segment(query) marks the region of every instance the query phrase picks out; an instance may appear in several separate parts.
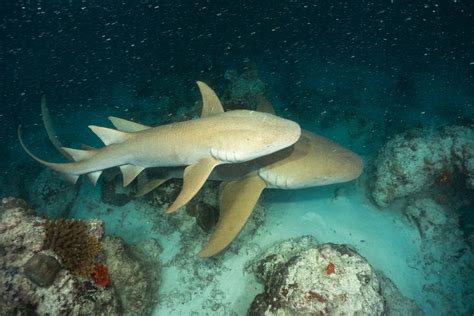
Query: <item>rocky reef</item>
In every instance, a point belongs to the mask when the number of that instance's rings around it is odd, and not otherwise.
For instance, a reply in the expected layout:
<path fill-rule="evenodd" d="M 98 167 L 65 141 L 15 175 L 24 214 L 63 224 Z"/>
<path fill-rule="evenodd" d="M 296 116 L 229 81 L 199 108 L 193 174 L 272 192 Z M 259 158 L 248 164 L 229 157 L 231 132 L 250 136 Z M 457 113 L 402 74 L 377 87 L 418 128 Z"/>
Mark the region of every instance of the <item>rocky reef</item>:
<path fill-rule="evenodd" d="M 405 315 L 421 315 L 421 311 L 413 301 L 402 296 L 391 281 L 386 278 L 380 273 L 375 271 L 367 261 L 349 246 L 328 243 L 319 245 L 313 237 L 306 236 L 285 241 L 274 246 L 267 250 L 258 258 L 248 265 L 248 270 L 255 272 L 257 276 L 265 285 L 265 291 L 256 296 L 248 312 L 249 315 L 302 315 L 351 314 L 384 315 L 395 309 Z"/>
<path fill-rule="evenodd" d="M 22 200 L 11 198 L 5 198 L 1 200 L 0 211 L 0 315 L 21 314 L 122 314 L 131 315 L 151 313 L 158 276 L 157 271 L 159 247 L 155 242 L 144 243 L 133 250 L 118 238 L 104 237 L 104 224 L 98 220 L 81 221 L 77 220 L 48 220 L 35 216 L 33 210 Z M 154 267 L 152 276 L 149 267 L 152 263 Z"/>
<path fill-rule="evenodd" d="M 420 258 L 413 258 L 409 265 L 415 269 L 421 270 L 426 281 L 423 288 L 432 298 L 427 302 L 443 315 L 455 314 L 469 314 L 469 305 L 474 299 L 474 285 L 468 276 L 472 274 L 474 258 L 472 242 L 474 238 L 471 234 L 467 239 L 460 228 L 458 214 L 448 207 L 428 198 L 422 198 L 409 201 L 403 212 L 413 226 L 417 228 L 420 235 Z M 452 299 L 455 294 L 459 299 Z"/>
<path fill-rule="evenodd" d="M 437 189 L 452 188 L 458 190 L 474 190 L 474 128 L 470 126 L 452 126 L 436 131 L 421 129 L 404 133 L 396 136 L 384 146 L 375 162 L 375 169 L 371 185 L 371 194 L 376 204 L 380 207 L 387 207 L 396 199 L 413 196 L 417 194 L 427 194 L 434 193 L 440 202 L 444 202 L 447 194 L 439 194 Z"/>

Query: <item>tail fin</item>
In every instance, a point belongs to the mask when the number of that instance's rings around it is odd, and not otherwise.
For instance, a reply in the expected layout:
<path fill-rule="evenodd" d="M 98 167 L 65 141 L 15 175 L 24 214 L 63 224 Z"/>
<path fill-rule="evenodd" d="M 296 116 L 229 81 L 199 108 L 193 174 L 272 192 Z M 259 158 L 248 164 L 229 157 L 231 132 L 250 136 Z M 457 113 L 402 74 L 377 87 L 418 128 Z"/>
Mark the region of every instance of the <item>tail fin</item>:
<path fill-rule="evenodd" d="M 63 147 L 53 127 L 53 126 L 50 114 L 46 104 L 46 97 L 42 95 L 41 104 L 41 110 L 43 123 L 49 138 L 54 147 L 65 157 L 69 160 L 71 161 L 73 160 L 71 156 L 65 151 L 61 148 Z"/>
<path fill-rule="evenodd" d="M 59 167 L 61 165 L 66 165 L 68 164 L 63 164 L 51 163 L 41 159 L 34 155 L 26 146 L 23 141 L 22 136 L 21 125 L 19 125 L 17 131 L 20 144 L 27 154 L 32 158 L 38 162 L 51 169 L 61 172 L 65 173 L 66 178 L 73 183 L 77 182 L 79 175 L 66 173 L 63 168 Z"/>

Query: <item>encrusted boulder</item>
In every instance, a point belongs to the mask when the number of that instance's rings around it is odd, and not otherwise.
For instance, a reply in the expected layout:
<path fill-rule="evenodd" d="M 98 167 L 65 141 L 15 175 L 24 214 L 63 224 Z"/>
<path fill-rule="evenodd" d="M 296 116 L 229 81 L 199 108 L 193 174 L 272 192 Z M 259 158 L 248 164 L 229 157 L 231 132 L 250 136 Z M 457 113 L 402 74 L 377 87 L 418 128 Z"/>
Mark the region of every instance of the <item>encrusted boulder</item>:
<path fill-rule="evenodd" d="M 381 278 L 366 260 L 350 247 L 346 245 L 339 245 L 330 243 L 319 245 L 313 237 L 303 237 L 284 241 L 272 247 L 266 251 L 257 259 L 251 262 L 247 269 L 255 272 L 257 276 L 265 285 L 265 291 L 256 296 L 249 309 L 248 315 L 343 315 L 347 314 L 380 315 L 387 313 L 394 300 L 409 302 L 409 310 L 414 316 L 421 311 L 414 302 L 402 296 L 393 284 L 385 279 L 381 283 Z M 389 301 L 384 296 L 385 292 L 391 297 Z M 394 304 L 392 310 L 400 310 Z"/>
<path fill-rule="evenodd" d="M 123 307 L 123 314 L 128 315 L 146 315 L 150 314 L 155 303 L 154 299 L 159 282 L 159 263 L 158 256 L 161 251 L 159 244 L 154 240 L 149 240 L 133 248 L 126 245 L 124 241 L 117 237 L 106 237 L 103 242 L 103 246 L 107 261 L 106 261 L 112 284 L 118 296 Z"/>
<path fill-rule="evenodd" d="M 462 182 L 465 189 L 474 189 L 474 128 L 463 126 L 451 126 L 438 131 L 423 129 L 407 132 L 396 136 L 386 144 L 376 159 L 374 172 L 371 185 L 372 196 L 376 204 L 380 207 L 387 207 L 396 199 L 409 196 L 426 191 L 435 186 L 451 186 L 455 182 Z M 460 181 L 453 181 L 453 176 L 458 176 Z"/>
<path fill-rule="evenodd" d="M 354 313 L 380 315 L 384 312 L 384 299 L 381 293 L 380 284 L 374 270 L 364 259 L 345 245 L 324 244 L 318 247 L 306 250 L 292 257 L 276 271 L 267 274 L 266 291 L 255 298 L 249 311 L 249 315 L 260 315 L 264 314 L 273 315 L 312 314 L 345 314 Z"/>
<path fill-rule="evenodd" d="M 421 198 L 409 201 L 403 212 L 413 226 L 417 228 L 420 236 L 420 247 L 418 257 L 411 259 L 410 264 L 417 267 L 424 274 L 426 281 L 423 288 L 429 289 L 432 308 L 441 314 L 453 314 L 460 315 L 469 314 L 472 309 L 473 282 L 468 276 L 473 274 L 474 255 L 470 241 L 470 236 L 466 236 L 461 229 L 457 212 L 448 206 L 442 205 L 429 198 Z M 433 275 L 440 276 L 433 279 Z"/>

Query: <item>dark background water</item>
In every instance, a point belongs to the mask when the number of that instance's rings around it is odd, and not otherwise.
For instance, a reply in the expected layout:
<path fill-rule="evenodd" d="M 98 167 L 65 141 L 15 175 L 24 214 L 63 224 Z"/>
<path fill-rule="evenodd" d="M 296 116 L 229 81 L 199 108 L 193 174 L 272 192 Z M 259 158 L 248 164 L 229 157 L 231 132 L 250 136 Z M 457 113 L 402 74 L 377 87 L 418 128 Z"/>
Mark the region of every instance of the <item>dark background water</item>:
<path fill-rule="evenodd" d="M 9 121 L 17 123 L 24 111 L 31 108 L 36 111 L 40 94 L 44 93 L 63 103 L 70 103 L 72 99 L 85 103 L 110 84 L 118 82 L 128 83 L 179 76 L 186 78 L 191 82 L 199 78 L 219 79 L 229 67 L 239 64 L 246 58 L 262 63 L 277 76 L 285 79 L 292 90 L 297 90 L 298 70 L 316 55 L 330 63 L 349 62 L 377 69 L 385 69 L 409 74 L 418 68 L 439 63 L 454 65 L 471 80 L 473 76 L 474 2 L 470 1 L 340 1 L 150 1 L 100 1 L 96 0 L 68 1 L 6 1 L 1 3 L 0 54 L 2 113 Z"/>

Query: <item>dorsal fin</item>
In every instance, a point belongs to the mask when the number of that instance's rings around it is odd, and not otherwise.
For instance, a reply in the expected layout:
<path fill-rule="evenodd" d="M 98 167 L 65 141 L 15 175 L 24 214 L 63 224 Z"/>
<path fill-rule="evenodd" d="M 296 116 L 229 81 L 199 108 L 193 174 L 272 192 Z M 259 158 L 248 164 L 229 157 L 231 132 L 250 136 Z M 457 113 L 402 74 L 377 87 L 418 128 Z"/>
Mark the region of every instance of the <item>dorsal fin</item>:
<path fill-rule="evenodd" d="M 60 148 L 64 151 L 71 157 L 73 161 L 80 161 L 85 160 L 90 158 L 96 154 L 96 152 L 92 150 L 81 150 L 70 148 L 62 147 Z"/>
<path fill-rule="evenodd" d="M 262 112 L 271 114 L 276 115 L 275 111 L 270 101 L 263 95 L 259 95 L 257 98 L 257 105 L 256 109 L 258 112 Z"/>
<path fill-rule="evenodd" d="M 81 161 L 89 159 L 95 155 L 97 153 L 95 149 L 84 150 L 80 150 L 71 148 L 62 147 L 61 149 L 71 157 L 73 161 Z M 98 180 L 98 179 L 102 173 L 102 169 L 97 171 L 93 172 L 87 174 L 87 176 L 93 185 L 95 186 Z"/>
<path fill-rule="evenodd" d="M 116 117 L 110 116 L 109 115 L 109 119 L 117 130 L 124 132 L 136 132 L 148 129 L 151 127 L 142 124 L 131 121 Z"/>
<path fill-rule="evenodd" d="M 124 132 L 108 128 L 90 125 L 89 127 L 102 141 L 105 145 L 119 143 L 123 142 L 129 138 L 129 134 L 128 134 Z"/>
<path fill-rule="evenodd" d="M 202 106 L 201 117 L 205 117 L 221 113 L 225 112 L 224 111 L 223 107 L 217 95 L 208 85 L 200 81 L 196 81 L 198 86 L 201 94 L 202 100 Z"/>

